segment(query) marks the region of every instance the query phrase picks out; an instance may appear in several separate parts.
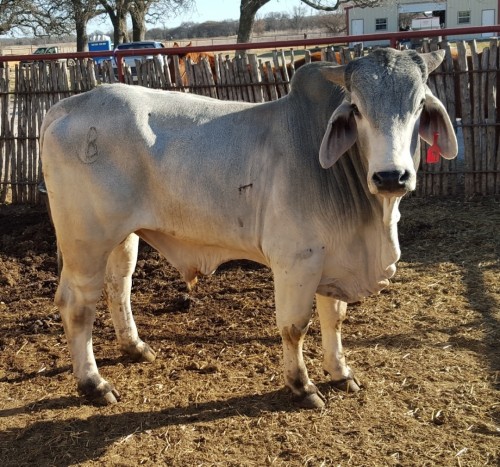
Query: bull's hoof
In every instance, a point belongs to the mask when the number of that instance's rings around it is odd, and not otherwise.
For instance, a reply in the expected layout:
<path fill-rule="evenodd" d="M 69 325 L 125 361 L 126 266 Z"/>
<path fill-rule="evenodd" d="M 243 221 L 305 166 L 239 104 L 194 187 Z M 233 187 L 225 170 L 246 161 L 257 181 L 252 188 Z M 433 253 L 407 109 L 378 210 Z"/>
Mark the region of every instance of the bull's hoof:
<path fill-rule="evenodd" d="M 108 405 L 115 404 L 120 399 L 120 395 L 116 389 L 108 382 L 102 379 L 96 384 L 98 378 L 94 377 L 83 383 L 78 383 L 78 392 L 82 395 L 91 403 L 97 405 Z"/>
<path fill-rule="evenodd" d="M 293 398 L 293 402 L 297 407 L 307 409 L 317 409 L 325 407 L 326 397 L 320 392 L 314 384 L 309 384 L 307 389 L 302 395 L 294 394 Z"/>
<path fill-rule="evenodd" d="M 148 344 L 141 341 L 140 343 L 134 345 L 124 346 L 121 348 L 122 352 L 128 356 L 135 361 L 140 362 L 147 362 L 152 363 L 156 358 L 156 353 Z"/>
<path fill-rule="evenodd" d="M 325 398 L 319 393 L 313 393 L 311 394 L 307 394 L 301 397 L 294 397 L 294 403 L 297 407 L 305 409 L 319 409 L 325 407 Z"/>
<path fill-rule="evenodd" d="M 100 405 L 109 405 L 116 404 L 120 398 L 120 394 L 113 387 L 113 389 L 105 394 L 97 400 L 94 401 L 95 404 Z"/>
<path fill-rule="evenodd" d="M 332 381 L 331 385 L 336 390 L 345 392 L 350 393 L 355 393 L 361 391 L 361 384 L 359 380 L 354 376 L 348 378 L 337 381 Z"/>

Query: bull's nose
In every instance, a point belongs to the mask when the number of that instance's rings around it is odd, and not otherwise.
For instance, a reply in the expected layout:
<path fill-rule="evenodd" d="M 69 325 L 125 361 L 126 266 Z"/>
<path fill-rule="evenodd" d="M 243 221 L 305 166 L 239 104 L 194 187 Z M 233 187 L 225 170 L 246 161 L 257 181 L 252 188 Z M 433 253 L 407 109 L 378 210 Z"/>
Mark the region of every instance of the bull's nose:
<path fill-rule="evenodd" d="M 393 171 L 383 171 L 374 173 L 372 178 L 374 184 L 380 192 L 394 192 L 409 191 L 409 183 L 411 176 L 410 172 L 406 170 L 395 170 Z"/>

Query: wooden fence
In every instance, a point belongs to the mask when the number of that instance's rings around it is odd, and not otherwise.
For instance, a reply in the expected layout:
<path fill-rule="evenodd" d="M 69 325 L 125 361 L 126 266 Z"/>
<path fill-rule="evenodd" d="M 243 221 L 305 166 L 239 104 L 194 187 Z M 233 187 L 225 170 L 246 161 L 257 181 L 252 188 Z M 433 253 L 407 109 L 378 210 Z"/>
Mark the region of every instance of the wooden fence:
<path fill-rule="evenodd" d="M 429 77 L 429 85 L 435 95 L 443 102 L 456 126 L 463 149 L 459 158 L 449 161 L 441 159 L 437 164 L 429 164 L 424 160 L 428 145 L 422 144 L 422 159 L 419 175 L 417 196 L 482 195 L 500 195 L 500 116 L 497 111 L 500 98 L 497 94 L 499 59 L 498 41 L 494 39 L 479 53 L 475 42 L 460 42 L 453 48 L 446 42 L 422 45 L 425 52 L 440 47 L 447 51 L 443 64 Z M 116 82 L 115 73 L 109 61 L 98 65 L 91 60 L 81 59 L 72 66 L 56 62 L 9 67 L 0 68 L 0 203 L 37 203 L 41 200 L 37 187 L 41 179 L 39 152 L 39 130 L 43 117 L 50 106 L 65 97 L 89 90 L 102 83 Z M 290 81 L 299 63 L 296 59 L 299 51 L 274 51 L 264 58 L 251 54 L 235 57 L 220 54 L 189 58 L 182 60 L 177 56 L 164 57 L 164 64 L 157 58 L 144 62 L 136 61 L 136 73 L 125 67 L 125 82 L 156 88 L 196 93 L 220 99 L 259 102 L 274 100 L 287 94 L 290 89 Z M 365 52 L 361 50 L 335 49 L 328 47 L 314 53 L 306 50 L 301 60 L 307 62 L 318 58 L 338 63 L 345 63 Z"/>

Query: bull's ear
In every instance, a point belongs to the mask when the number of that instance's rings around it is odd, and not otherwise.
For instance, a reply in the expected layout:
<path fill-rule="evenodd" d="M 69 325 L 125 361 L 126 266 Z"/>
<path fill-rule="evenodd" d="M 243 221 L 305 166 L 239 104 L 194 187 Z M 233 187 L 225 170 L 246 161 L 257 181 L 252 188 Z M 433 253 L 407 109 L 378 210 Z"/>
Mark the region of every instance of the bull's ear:
<path fill-rule="evenodd" d="M 326 169 L 330 167 L 355 143 L 357 136 L 357 128 L 355 118 L 353 114 L 351 104 L 347 102 L 343 102 L 336 110 L 328 122 L 328 126 L 320 147 L 319 158 L 321 166 Z"/>
<path fill-rule="evenodd" d="M 341 86 L 345 86 L 345 77 L 344 73 L 345 69 L 345 64 L 340 66 L 326 66 L 321 68 L 320 71 L 325 78 L 330 81 Z"/>
<path fill-rule="evenodd" d="M 455 158 L 458 152 L 458 146 L 456 136 L 452 124 L 444 106 L 438 99 L 429 92 L 426 93 L 424 107 L 420 119 L 419 133 L 422 139 L 429 144 L 433 144 L 434 140 L 434 134 L 438 132 L 438 138 L 437 143 L 440 149 L 442 156 L 447 159 L 451 159 Z"/>

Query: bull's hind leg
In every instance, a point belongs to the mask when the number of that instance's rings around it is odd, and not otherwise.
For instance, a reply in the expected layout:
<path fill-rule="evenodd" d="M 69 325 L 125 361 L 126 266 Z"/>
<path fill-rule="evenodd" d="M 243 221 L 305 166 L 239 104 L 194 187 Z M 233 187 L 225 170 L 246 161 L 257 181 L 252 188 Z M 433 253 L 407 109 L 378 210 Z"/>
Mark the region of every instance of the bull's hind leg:
<path fill-rule="evenodd" d="M 350 392 L 354 392 L 359 391 L 361 385 L 346 362 L 341 340 L 341 331 L 342 323 L 346 316 L 347 303 L 317 294 L 316 297 L 316 305 L 320 319 L 322 340 L 324 355 L 323 369 L 330 374 L 334 386 L 338 389 Z"/>
<path fill-rule="evenodd" d="M 130 301 L 132 281 L 132 275 L 135 269 L 138 250 L 139 236 L 131 234 L 113 250 L 108 259 L 105 280 L 106 284 L 105 288 L 108 307 L 111 313 L 114 327 L 120 349 L 135 360 L 153 362 L 156 356 L 155 352 L 139 338 L 137 328 L 132 314 Z"/>
<path fill-rule="evenodd" d="M 80 245 L 78 256 L 74 254 L 77 248 L 70 249 L 71 257 L 64 255 L 64 263 L 57 292 L 55 301 L 60 311 L 73 365 L 73 371 L 77 381 L 79 391 L 86 397 L 100 403 L 114 403 L 119 396 L 113 387 L 99 374 L 93 351 L 92 336 L 92 329 L 95 318 L 96 304 L 101 294 L 103 287 L 106 255 L 91 255 L 92 247 L 85 248 Z"/>
<path fill-rule="evenodd" d="M 323 408 L 325 399 L 309 378 L 303 357 L 303 344 L 312 314 L 312 308 L 314 296 L 319 280 L 318 274 L 315 270 L 319 270 L 318 266 L 310 268 L 310 274 L 307 273 L 307 264 L 291 269 L 302 269 L 304 273 L 300 273 L 298 277 L 294 277 L 293 272 L 289 268 L 277 271 L 273 267 L 275 287 L 276 309 L 277 324 L 282 336 L 284 373 L 285 384 L 292 391 L 296 405 L 306 408 Z"/>

